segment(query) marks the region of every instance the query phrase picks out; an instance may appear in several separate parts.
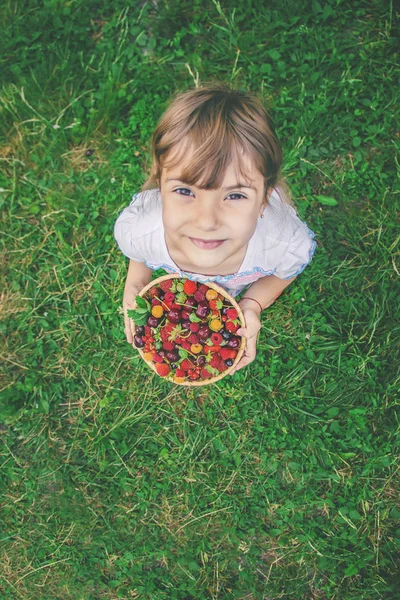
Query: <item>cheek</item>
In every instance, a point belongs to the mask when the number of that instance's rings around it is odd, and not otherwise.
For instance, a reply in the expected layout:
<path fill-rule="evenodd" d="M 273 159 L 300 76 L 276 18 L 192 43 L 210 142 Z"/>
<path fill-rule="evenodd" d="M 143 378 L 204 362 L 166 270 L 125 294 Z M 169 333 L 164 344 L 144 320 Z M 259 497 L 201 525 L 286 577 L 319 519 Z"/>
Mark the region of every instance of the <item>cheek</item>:
<path fill-rule="evenodd" d="M 171 231 L 177 231 L 185 223 L 185 219 L 184 219 L 181 211 L 174 210 L 166 208 L 163 212 L 162 218 L 165 229 Z"/>

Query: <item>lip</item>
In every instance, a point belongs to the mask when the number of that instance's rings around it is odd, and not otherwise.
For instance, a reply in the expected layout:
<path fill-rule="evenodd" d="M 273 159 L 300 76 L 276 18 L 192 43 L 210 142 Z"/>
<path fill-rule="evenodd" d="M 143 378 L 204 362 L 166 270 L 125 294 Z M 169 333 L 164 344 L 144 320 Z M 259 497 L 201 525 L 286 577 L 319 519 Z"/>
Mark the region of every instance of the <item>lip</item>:
<path fill-rule="evenodd" d="M 189 238 L 198 248 L 205 249 L 214 249 L 218 247 L 223 244 L 225 240 L 210 240 L 210 241 L 194 238 Z"/>

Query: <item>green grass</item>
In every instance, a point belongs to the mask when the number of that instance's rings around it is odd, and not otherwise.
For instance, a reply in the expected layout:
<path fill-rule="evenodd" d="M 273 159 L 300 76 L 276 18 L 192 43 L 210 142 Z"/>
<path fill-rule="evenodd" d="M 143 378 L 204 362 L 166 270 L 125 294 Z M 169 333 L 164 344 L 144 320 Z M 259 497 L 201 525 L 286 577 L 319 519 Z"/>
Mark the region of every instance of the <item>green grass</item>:
<path fill-rule="evenodd" d="M 398 13 L 394 2 L 369 1 L 241 2 L 188 2 L 81 1 L 7 2 L 0 8 L 1 44 L 0 138 L 2 239 L 1 346 L 2 361 L 0 447 L 1 467 L 0 600 L 227 599 L 389 600 L 397 598 L 400 530 L 398 444 L 399 336 L 398 313 L 398 144 Z M 112 237 L 114 220 L 145 179 L 151 133 L 173 91 L 215 78 L 262 93 L 272 112 L 285 149 L 285 172 L 300 214 L 316 233 L 318 248 L 312 264 L 264 315 L 257 356 L 251 366 L 209 388 L 189 390 L 163 382 L 146 367 L 124 339 L 120 307 L 127 264 Z M 323 205 L 316 196 L 334 197 L 336 206 Z"/>

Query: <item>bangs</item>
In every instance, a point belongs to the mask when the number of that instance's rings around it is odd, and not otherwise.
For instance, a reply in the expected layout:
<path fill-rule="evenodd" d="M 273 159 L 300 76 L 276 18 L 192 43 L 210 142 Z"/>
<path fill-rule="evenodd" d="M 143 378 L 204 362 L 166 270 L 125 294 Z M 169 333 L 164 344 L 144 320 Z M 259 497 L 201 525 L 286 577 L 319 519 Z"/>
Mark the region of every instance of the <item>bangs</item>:
<path fill-rule="evenodd" d="M 247 156 L 253 166 L 262 174 L 262 166 L 260 158 L 252 149 L 240 143 L 234 135 L 226 129 L 222 131 L 217 127 L 208 135 L 201 126 L 195 126 L 179 144 L 173 144 L 162 158 L 161 165 L 169 170 L 176 169 L 179 174 L 177 178 L 189 185 L 194 185 L 202 189 L 211 190 L 218 189 L 222 186 L 227 168 L 233 162 L 238 178 L 238 182 L 251 186 L 251 178 L 244 166 L 243 156 Z"/>
<path fill-rule="evenodd" d="M 264 177 L 264 196 L 269 187 L 275 187 L 282 162 L 282 150 L 271 120 L 260 99 L 249 93 L 231 89 L 226 84 L 214 82 L 199 88 L 177 94 L 162 117 L 153 135 L 151 175 L 145 184 L 144 189 L 159 186 L 163 167 L 174 170 L 181 181 L 208 190 L 221 188 L 229 165 L 233 165 L 240 183 L 249 185 L 255 170 Z"/>

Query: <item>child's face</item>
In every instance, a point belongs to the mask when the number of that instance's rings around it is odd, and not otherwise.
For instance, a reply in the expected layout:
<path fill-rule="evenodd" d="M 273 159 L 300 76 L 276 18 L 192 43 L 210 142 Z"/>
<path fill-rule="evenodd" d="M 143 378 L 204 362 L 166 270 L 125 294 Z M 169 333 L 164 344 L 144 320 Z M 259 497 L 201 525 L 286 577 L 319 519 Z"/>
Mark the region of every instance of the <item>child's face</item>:
<path fill-rule="evenodd" d="M 180 182 L 180 168 L 176 167 L 171 170 L 163 168 L 160 183 L 163 209 L 163 219 L 166 241 L 169 249 L 183 257 L 186 262 L 193 266 L 193 270 L 199 273 L 233 264 L 236 258 L 243 257 L 246 247 L 256 228 L 257 222 L 266 202 L 264 194 L 264 177 L 243 157 L 243 164 L 250 180 L 244 181 L 232 163 L 228 168 L 220 189 L 206 190 Z M 239 183 L 247 187 L 240 187 Z"/>

